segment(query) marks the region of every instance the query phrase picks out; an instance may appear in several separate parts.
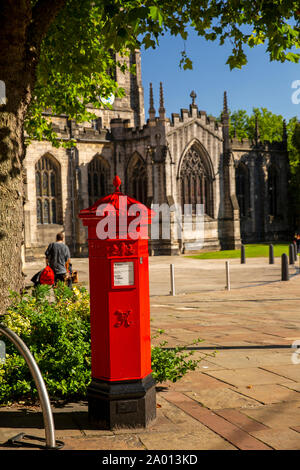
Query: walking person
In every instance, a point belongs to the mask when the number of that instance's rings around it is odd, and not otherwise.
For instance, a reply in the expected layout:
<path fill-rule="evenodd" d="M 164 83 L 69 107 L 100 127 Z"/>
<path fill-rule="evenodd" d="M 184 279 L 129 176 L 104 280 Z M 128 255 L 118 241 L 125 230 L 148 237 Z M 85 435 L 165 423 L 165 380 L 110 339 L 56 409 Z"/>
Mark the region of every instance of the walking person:
<path fill-rule="evenodd" d="M 46 264 L 50 266 L 54 272 L 55 277 L 54 282 L 56 286 L 58 281 L 65 282 L 63 281 L 67 280 L 68 287 L 72 288 L 72 279 L 69 272 L 70 258 L 70 252 L 68 246 L 64 244 L 64 238 L 62 233 L 58 233 L 56 236 L 56 242 L 49 244 L 49 245 L 45 253 L 46 259 Z"/>
<path fill-rule="evenodd" d="M 299 253 L 300 251 L 300 234 L 298 233 L 296 237 L 297 253 Z"/>
<path fill-rule="evenodd" d="M 299 233 L 295 233 L 293 240 L 293 244 L 295 247 L 295 251 L 298 252 L 297 240 L 298 234 Z"/>

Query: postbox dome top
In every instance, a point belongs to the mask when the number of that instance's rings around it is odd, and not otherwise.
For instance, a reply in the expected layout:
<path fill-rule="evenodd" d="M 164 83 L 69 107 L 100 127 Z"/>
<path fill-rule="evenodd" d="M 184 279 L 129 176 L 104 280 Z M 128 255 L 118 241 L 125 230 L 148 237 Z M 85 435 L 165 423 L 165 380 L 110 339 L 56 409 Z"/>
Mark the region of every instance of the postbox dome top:
<path fill-rule="evenodd" d="M 115 211 L 117 218 L 125 215 L 128 217 L 135 217 L 138 215 L 134 211 L 139 209 L 142 213 L 141 221 L 145 223 L 151 223 L 151 217 L 155 215 L 155 212 L 151 209 L 147 208 L 145 205 L 133 198 L 124 194 L 120 190 L 121 180 L 117 174 L 112 182 L 115 187 L 115 191 L 113 193 L 103 197 L 98 200 L 90 207 L 80 211 L 79 216 L 82 219 L 98 219 L 110 212 Z"/>

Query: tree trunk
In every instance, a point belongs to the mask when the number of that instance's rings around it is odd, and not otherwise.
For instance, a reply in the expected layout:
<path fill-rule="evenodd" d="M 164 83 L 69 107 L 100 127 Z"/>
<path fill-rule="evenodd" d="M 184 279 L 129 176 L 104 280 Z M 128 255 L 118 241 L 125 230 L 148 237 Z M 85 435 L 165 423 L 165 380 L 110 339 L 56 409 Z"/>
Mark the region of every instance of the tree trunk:
<path fill-rule="evenodd" d="M 9 304 L 9 290 L 19 291 L 23 286 L 23 278 L 21 262 L 21 249 L 23 241 L 23 197 L 22 160 L 24 148 L 23 139 L 23 126 L 26 110 L 31 98 L 31 90 L 32 78 L 27 53 L 27 32 L 31 17 L 31 7 L 29 2 L 15 2 L 9 1 L 1 3 L 1 17 L 0 48 L 1 52 L 0 59 L 0 79 L 5 82 L 6 94 L 6 104 L 0 106 L 0 313 Z"/>
<path fill-rule="evenodd" d="M 22 125 L 15 114 L 11 113 L 0 113 L 0 313 L 6 307 L 9 301 L 8 295 L 10 290 L 20 291 L 23 286 L 23 278 L 21 262 L 21 248 L 23 241 L 23 194 L 22 161 L 23 145 L 21 133 Z"/>
<path fill-rule="evenodd" d="M 0 106 L 0 312 L 1 314 L 9 303 L 9 290 L 21 291 L 24 284 L 24 276 L 22 270 L 21 250 L 24 238 L 23 208 L 24 198 L 24 191 L 22 161 L 25 153 L 23 129 L 27 109 L 30 103 L 34 86 L 41 42 L 46 33 L 49 26 L 67 0 L 38 0 L 33 8 L 31 0 L 0 0 L 0 80 L 4 81 L 6 89 L 6 103 Z"/>

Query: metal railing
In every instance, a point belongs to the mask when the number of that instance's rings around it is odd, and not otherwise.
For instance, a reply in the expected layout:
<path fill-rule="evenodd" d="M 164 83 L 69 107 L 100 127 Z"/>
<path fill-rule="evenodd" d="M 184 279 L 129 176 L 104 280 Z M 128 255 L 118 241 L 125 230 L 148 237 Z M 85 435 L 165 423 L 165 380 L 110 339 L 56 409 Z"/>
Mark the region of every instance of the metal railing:
<path fill-rule="evenodd" d="M 16 347 L 25 360 L 28 366 L 35 383 L 37 389 L 42 410 L 45 432 L 46 449 L 56 449 L 62 447 L 63 443 L 55 440 L 55 434 L 53 416 L 50 404 L 48 393 L 42 376 L 38 366 L 30 351 L 26 345 L 18 335 L 1 323 L 0 324 L 0 336 L 3 335 L 9 339 Z M 14 443 L 16 441 L 18 436 L 24 437 L 24 434 L 19 434 L 15 439 L 15 441 L 13 439 L 9 440 Z"/>

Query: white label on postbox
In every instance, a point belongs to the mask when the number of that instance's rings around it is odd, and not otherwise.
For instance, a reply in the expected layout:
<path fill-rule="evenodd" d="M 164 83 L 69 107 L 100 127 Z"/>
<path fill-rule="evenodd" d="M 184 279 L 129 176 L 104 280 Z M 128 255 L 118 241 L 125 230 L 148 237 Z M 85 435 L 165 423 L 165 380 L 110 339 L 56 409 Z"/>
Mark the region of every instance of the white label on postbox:
<path fill-rule="evenodd" d="M 132 262 L 115 262 L 114 265 L 114 286 L 121 286 L 134 285 L 134 263 Z"/>

